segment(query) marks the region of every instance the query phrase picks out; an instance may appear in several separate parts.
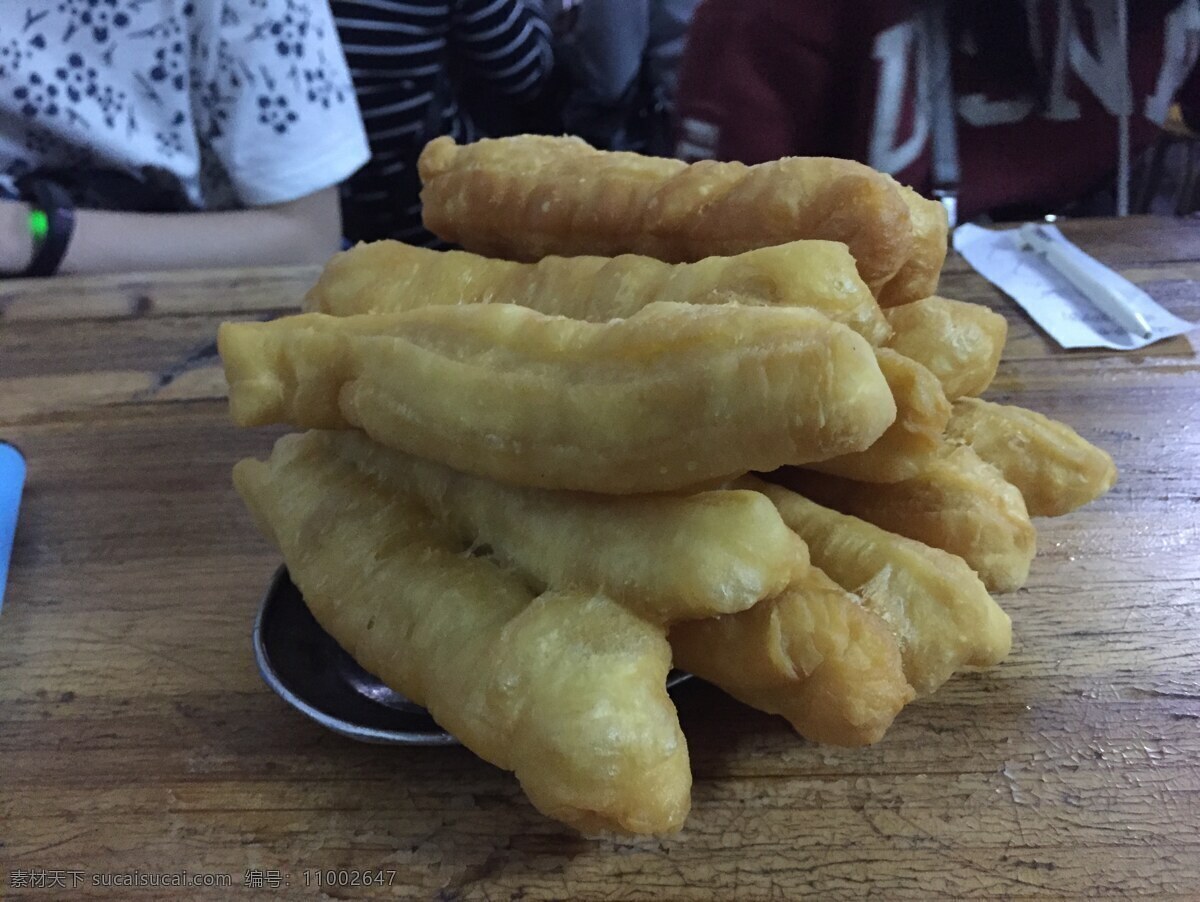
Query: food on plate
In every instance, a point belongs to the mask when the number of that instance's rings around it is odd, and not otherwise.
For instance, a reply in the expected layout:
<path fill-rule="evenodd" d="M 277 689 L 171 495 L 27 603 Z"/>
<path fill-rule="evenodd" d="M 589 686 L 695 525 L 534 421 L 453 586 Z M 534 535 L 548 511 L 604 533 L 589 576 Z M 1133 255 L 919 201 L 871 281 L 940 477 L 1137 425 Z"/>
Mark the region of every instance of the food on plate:
<path fill-rule="evenodd" d="M 674 625 L 669 635 L 676 665 L 712 683 L 749 706 L 785 717 L 802 736 L 816 742 L 853 747 L 877 742 L 914 693 L 905 678 L 898 643 L 885 623 L 818 569 L 810 568 L 782 593 L 757 603 L 747 611 Z"/>
<path fill-rule="evenodd" d="M 587 833 L 607 829 L 639 834 L 678 831 L 689 809 L 691 780 L 686 743 L 665 686 L 671 652 L 663 631 L 601 594 L 563 589 L 534 594 L 519 577 L 489 559 L 466 554 L 462 542 L 408 496 L 382 487 L 335 453 L 319 436 L 300 435 L 281 438 L 268 462 L 242 461 L 234 470 L 235 483 L 265 534 L 278 546 L 314 617 L 363 667 L 429 710 L 436 721 L 482 758 L 515 773 L 533 804 L 542 812 Z"/>
<path fill-rule="evenodd" d="M 477 253 L 532 262 L 547 256 L 642 254 L 670 262 L 689 262 L 712 256 L 731 256 L 756 248 L 805 239 L 837 240 L 848 245 L 864 281 L 877 294 L 918 250 L 909 202 L 892 179 L 858 162 L 829 158 L 788 158 L 752 166 L 734 162 L 703 161 L 689 165 L 681 161 L 597 150 L 578 138 L 525 135 L 458 145 L 448 136 L 427 144 L 419 159 L 424 225 L 440 237 Z M 897 288 L 890 296 L 892 304 L 920 298 Z M 933 246 L 922 241 L 920 254 Z M 919 278 L 920 292 L 930 293 Z"/>
<path fill-rule="evenodd" d="M 1003 405 L 972 398 L 956 401 L 947 430 L 948 436 L 967 443 L 983 459 L 998 469 L 1020 492 L 1031 516 L 1057 516 L 1065 514 L 1104 495 L 1116 483 L 1117 471 L 1112 459 L 1107 453 L 1084 439 L 1070 427 L 1036 412 L 1012 405 Z"/>
<path fill-rule="evenodd" d="M 891 483 L 911 478 L 922 471 L 942 446 L 942 436 L 951 413 L 951 407 L 938 380 L 922 365 L 892 350 L 881 348 L 876 350 L 876 358 L 896 402 L 897 415 L 895 420 L 869 448 L 811 464 L 811 468 L 822 472 L 867 482 Z"/>
<path fill-rule="evenodd" d="M 612 258 L 591 256 L 547 257 L 533 264 L 487 258 L 461 251 L 436 251 L 385 240 L 356 246 L 331 258 L 305 300 L 306 310 L 340 316 L 373 313 L 397 313 L 426 306 L 474 303 L 511 303 L 544 312 L 598 323 L 631 315 L 655 300 L 705 304 L 738 303 L 812 308 L 848 326 L 878 346 L 891 332 L 877 303 L 855 269 L 854 261 L 844 244 L 826 241 L 801 241 L 749 251 L 730 257 L 708 257 L 693 263 L 671 264 L 649 257 L 628 254 Z"/>
<path fill-rule="evenodd" d="M 910 187 L 896 184 L 910 212 L 913 234 L 913 250 L 898 272 L 882 288 L 878 296 L 879 305 L 885 308 L 903 304 L 933 295 L 937 289 L 948 246 L 948 220 L 946 210 L 940 202 L 924 198 Z"/>
<path fill-rule="evenodd" d="M 900 645 L 906 679 L 921 697 L 933 692 L 963 666 L 991 666 L 1006 657 L 1011 647 L 1011 621 L 967 564 L 957 556 L 895 534 L 860 519 L 824 507 L 786 488 L 749 477 L 739 481 L 739 487 L 754 487 L 765 493 L 777 505 L 784 520 L 808 544 L 811 562 L 843 588 L 861 597 L 866 608 L 880 616 L 890 626 Z"/>
<path fill-rule="evenodd" d="M 917 476 L 883 486 L 790 469 L 780 480 L 818 503 L 852 515 L 887 530 L 964 558 L 991 592 L 1012 592 L 1026 582 L 1035 552 L 1036 534 L 1020 492 L 966 445 L 946 445 Z"/>
<path fill-rule="evenodd" d="M 1104 493 L 1117 477 L 1111 459 L 1067 427 L 1029 411 L 974 399 L 994 380 L 1008 331 L 1003 316 L 936 295 L 948 230 L 943 208 L 860 163 L 800 157 L 759 164 L 680 161 L 598 151 L 576 138 L 521 136 L 460 146 L 447 136 L 428 143 L 419 161 L 426 225 L 467 251 L 435 252 L 388 240 L 358 246 L 331 259 L 297 317 L 222 325 L 218 341 L 238 425 L 285 423 L 313 431 L 280 439 L 268 461 L 240 461 L 233 478 L 260 528 L 279 548 L 314 618 L 360 665 L 419 704 L 480 757 L 513 772 L 538 810 L 584 832 L 668 833 L 680 829 L 690 806 L 688 750 L 664 682 L 673 661 L 753 707 L 783 716 L 809 740 L 852 747 L 879 741 L 908 701 L 933 692 L 962 668 L 996 665 L 1011 650 L 1012 622 L 988 592 L 1014 590 L 1026 580 L 1037 541 L 1029 514 L 1061 514 Z"/>
<path fill-rule="evenodd" d="M 981 394 L 991 383 L 995 376 L 1007 336 L 1007 323 L 1002 316 L 981 305 L 934 296 L 887 309 L 883 314 L 895 332 L 885 345 L 924 365 L 940 380 L 947 398 L 952 401 L 961 397 Z"/>
<path fill-rule="evenodd" d="M 440 464 L 379 446 L 357 431 L 315 432 L 307 441 L 321 446 L 375 481 L 382 489 L 418 499 L 456 539 L 473 548 L 482 548 L 536 587 L 568 587 L 603 593 L 648 619 L 665 623 L 745 610 L 763 598 L 777 594 L 808 569 L 807 550 L 764 495 L 748 490 L 703 491 L 698 493 L 616 496 L 522 488 L 464 474 Z"/>
<path fill-rule="evenodd" d="M 218 335 L 234 421 L 244 426 L 280 423 L 319 429 L 360 428 L 380 443 L 477 475 L 513 484 L 620 494 L 677 489 L 746 472 L 823 459 L 870 446 L 896 417 L 895 403 L 869 343 L 848 329 L 808 309 L 654 303 L 628 318 L 600 325 L 548 316 L 518 306 L 497 304 L 430 307 L 399 314 L 346 317 L 306 314 L 264 323 L 224 323 Z"/>

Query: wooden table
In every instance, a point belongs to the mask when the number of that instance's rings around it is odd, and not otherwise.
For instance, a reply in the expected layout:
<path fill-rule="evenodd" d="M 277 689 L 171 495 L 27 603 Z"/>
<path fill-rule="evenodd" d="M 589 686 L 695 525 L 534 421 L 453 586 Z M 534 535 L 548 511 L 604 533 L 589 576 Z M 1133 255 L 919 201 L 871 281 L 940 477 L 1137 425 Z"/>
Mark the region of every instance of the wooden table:
<path fill-rule="evenodd" d="M 993 305 L 1010 318 L 1010 341 L 992 396 L 1058 416 L 1113 453 L 1122 477 L 1110 496 L 1066 518 L 1040 522 L 1040 551 L 1027 587 L 1001 600 L 1015 622 L 1010 660 L 989 672 L 957 677 L 933 698 L 908 708 L 877 747 L 849 752 L 800 742 L 781 721 L 745 709 L 708 687 L 693 685 L 680 702 L 695 775 L 693 810 L 683 834 L 667 839 L 585 839 L 536 814 L 511 778 L 460 749 L 399 749 L 356 744 L 307 721 L 277 698 L 256 674 L 250 643 L 252 616 L 279 557 L 256 533 L 230 486 L 229 467 L 242 456 L 266 454 L 276 432 L 234 430 L 226 419 L 213 333 L 221 319 L 271 316 L 294 308 L 314 270 L 270 270 L 0 284 L 0 435 L 23 447 L 30 467 L 0 640 L 0 897 L 46 899 L 101 893 L 93 883 L 115 873 L 225 875 L 229 889 L 112 890 L 114 899 L 393 895 L 425 898 L 700 899 L 980 896 L 1200 896 L 1200 368 L 1196 333 L 1128 354 L 1060 351 L 996 291 L 952 257 L 941 292 Z M 1183 317 L 1200 321 L 1200 221 L 1137 220 L 1072 224 L 1066 231 Z M 391 889 L 317 889 L 316 869 L 394 870 Z M 84 883 L 74 892 L 12 888 L 38 869 Z"/>

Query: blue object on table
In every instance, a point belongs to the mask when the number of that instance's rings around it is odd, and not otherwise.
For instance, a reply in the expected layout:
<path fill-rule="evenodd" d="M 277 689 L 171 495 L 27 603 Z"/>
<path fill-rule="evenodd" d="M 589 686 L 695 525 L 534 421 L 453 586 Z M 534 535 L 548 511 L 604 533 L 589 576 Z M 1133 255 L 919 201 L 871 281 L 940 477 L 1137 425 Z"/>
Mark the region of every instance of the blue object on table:
<path fill-rule="evenodd" d="M 10 558 L 16 528 L 19 503 L 25 478 L 26 468 L 24 459 L 20 452 L 12 445 L 0 441 L 0 608 L 2 608 Z"/>

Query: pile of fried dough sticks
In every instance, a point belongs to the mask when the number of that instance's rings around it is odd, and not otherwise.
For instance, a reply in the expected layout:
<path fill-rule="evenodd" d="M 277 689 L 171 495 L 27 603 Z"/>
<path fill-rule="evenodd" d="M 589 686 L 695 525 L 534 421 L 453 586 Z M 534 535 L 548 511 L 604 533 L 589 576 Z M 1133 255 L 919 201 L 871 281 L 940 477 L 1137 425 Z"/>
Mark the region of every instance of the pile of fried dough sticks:
<path fill-rule="evenodd" d="M 995 665 L 1010 651 L 1011 621 L 989 594 L 1015 590 L 1027 577 L 1036 542 L 1030 516 L 1058 516 L 1105 493 L 1117 477 L 1111 459 L 1066 426 L 1029 411 L 978 399 L 995 374 L 1007 334 L 1003 318 L 985 308 L 935 296 L 948 238 L 942 209 L 882 174 L 847 160 L 793 158 L 754 166 L 676 161 L 597 151 L 577 139 L 522 136 L 457 147 L 449 137 L 428 144 L 420 160 L 426 225 L 467 250 L 440 253 L 383 240 L 334 256 L 305 300 L 307 312 L 266 323 L 225 323 L 218 338 L 237 424 L 285 423 L 309 431 L 281 438 L 268 461 L 240 461 L 233 477 L 261 529 L 278 547 L 318 622 L 369 671 L 428 708 L 437 721 L 483 759 L 514 772 L 536 808 L 584 832 L 666 833 L 680 829 L 690 807 L 689 753 L 664 681 L 674 663 L 757 708 L 784 716 L 804 738 L 848 747 L 877 742 L 907 702 L 933 692 L 960 668 Z"/>

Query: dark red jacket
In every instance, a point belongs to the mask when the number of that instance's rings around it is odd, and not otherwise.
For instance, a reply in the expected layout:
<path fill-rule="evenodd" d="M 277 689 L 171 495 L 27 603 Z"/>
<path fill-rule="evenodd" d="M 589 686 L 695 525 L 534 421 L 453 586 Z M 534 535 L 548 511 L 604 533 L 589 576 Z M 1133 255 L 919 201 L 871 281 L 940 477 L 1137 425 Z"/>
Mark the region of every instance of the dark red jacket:
<path fill-rule="evenodd" d="M 679 154 L 686 158 L 734 159 L 754 163 L 789 155 L 827 155 L 860 159 L 927 193 L 931 186 L 931 104 L 924 89 L 933 71 L 928 51 L 932 39 L 922 0 L 704 0 L 688 35 L 679 85 Z M 994 23 L 963 21 L 951 59 L 957 106 L 957 142 L 961 167 L 960 212 L 965 218 L 1000 206 L 1034 203 L 1055 209 L 1087 193 L 1115 171 L 1118 155 L 1118 111 L 1129 103 L 1133 152 L 1152 143 L 1171 100 L 1182 92 L 1200 96 L 1200 79 L 1194 71 L 1200 40 L 1200 0 L 1129 0 L 1128 65 L 1116 31 L 1115 0 L 1040 0 L 1037 15 L 1020 19 L 1007 47 L 988 46 Z M 982 9 L 981 16 L 1006 5 L 1002 0 L 973 4 L 950 0 L 950 7 Z M 982 46 L 970 40 L 973 29 L 983 36 Z"/>

